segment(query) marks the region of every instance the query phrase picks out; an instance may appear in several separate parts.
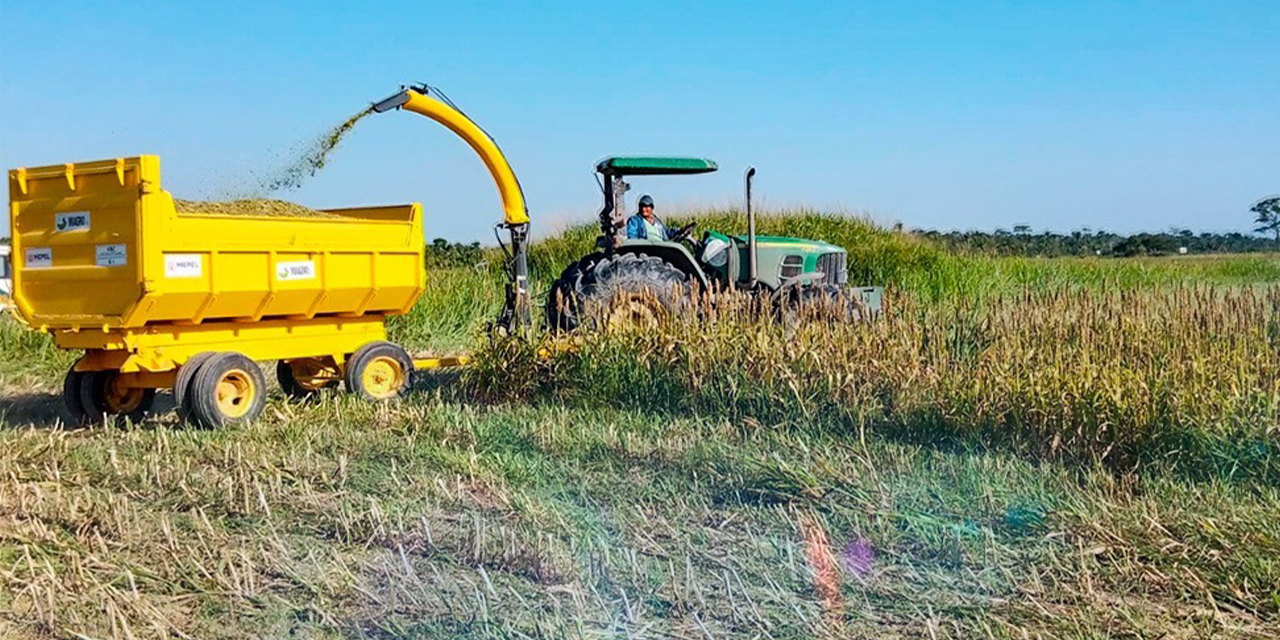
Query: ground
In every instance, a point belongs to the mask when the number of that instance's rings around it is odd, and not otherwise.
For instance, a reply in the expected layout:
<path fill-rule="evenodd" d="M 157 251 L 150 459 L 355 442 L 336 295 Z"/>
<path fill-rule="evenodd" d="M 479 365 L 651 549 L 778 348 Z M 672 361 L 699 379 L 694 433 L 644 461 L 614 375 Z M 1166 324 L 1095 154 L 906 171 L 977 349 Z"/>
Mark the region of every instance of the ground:
<path fill-rule="evenodd" d="M 1024 450 L 956 440 L 925 442 L 807 413 L 708 412 L 675 403 L 652 405 L 572 393 L 483 394 L 448 377 L 429 379 L 404 400 L 375 406 L 337 392 L 301 403 L 274 393 L 263 419 L 245 427 L 197 430 L 164 413 L 143 423 L 69 429 L 61 422 L 60 375 L 71 360 L 40 337 L 5 320 L 0 332 L 0 495 L 0 637 L 581 638 L 1270 638 L 1280 634 L 1280 490 L 1272 483 L 1226 473 L 1194 476 L 1153 467 L 1130 472 L 1102 462 L 1037 457 Z M 399 339 L 436 352 L 459 348 L 498 296 L 481 283 L 465 295 L 434 289 L 407 323 L 393 327 Z"/>

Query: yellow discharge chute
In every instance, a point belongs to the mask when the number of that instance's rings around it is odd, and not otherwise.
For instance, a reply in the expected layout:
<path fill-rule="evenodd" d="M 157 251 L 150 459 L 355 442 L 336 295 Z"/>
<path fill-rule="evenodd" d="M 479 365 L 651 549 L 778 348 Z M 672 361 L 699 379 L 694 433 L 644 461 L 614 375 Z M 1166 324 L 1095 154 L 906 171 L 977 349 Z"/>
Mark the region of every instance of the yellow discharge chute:
<path fill-rule="evenodd" d="M 420 114 L 439 122 L 464 140 L 480 156 L 493 178 L 499 191 L 504 211 L 504 222 L 508 225 L 523 225 L 530 221 L 522 190 L 513 170 L 498 146 L 488 134 L 469 118 L 447 102 L 429 96 L 427 87 L 405 89 L 374 105 L 374 112 L 383 112 L 396 108 L 400 108 Z"/>

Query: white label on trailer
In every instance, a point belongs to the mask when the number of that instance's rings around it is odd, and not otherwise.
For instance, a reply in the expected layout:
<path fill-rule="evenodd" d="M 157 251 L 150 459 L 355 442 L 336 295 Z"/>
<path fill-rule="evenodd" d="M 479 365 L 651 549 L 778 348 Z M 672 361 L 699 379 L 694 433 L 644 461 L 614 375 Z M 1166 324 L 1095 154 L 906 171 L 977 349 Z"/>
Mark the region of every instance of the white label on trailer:
<path fill-rule="evenodd" d="M 44 248 L 27 248 L 25 252 L 24 267 L 29 269 L 42 268 L 48 268 L 53 266 L 52 252 L 51 248 L 46 247 Z"/>
<path fill-rule="evenodd" d="M 292 262 L 281 262 L 277 264 L 276 269 L 277 280 L 293 280 L 314 279 L 316 274 L 314 261 L 294 261 Z"/>
<path fill-rule="evenodd" d="M 197 278 L 202 276 L 202 256 L 198 254 L 165 254 L 165 277 L 170 278 Z"/>
<path fill-rule="evenodd" d="M 127 264 L 127 249 L 125 244 L 104 244 L 102 245 L 96 245 L 96 262 L 97 266 L 108 267 L 122 266 Z"/>
<path fill-rule="evenodd" d="M 90 213 L 86 211 L 59 213 L 55 215 L 55 228 L 56 232 L 63 232 L 81 230 L 88 230 L 90 227 Z"/>

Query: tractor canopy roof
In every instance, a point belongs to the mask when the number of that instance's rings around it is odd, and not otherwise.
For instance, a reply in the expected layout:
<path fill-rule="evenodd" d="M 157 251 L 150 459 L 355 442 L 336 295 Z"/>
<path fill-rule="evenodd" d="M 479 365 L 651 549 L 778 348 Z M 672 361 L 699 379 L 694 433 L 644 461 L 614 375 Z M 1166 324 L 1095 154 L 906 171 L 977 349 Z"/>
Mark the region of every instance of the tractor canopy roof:
<path fill-rule="evenodd" d="M 596 169 L 599 173 L 607 175 L 672 175 L 695 174 L 713 172 L 718 168 L 715 162 L 710 159 L 687 157 L 623 156 L 605 158 L 597 164 Z"/>

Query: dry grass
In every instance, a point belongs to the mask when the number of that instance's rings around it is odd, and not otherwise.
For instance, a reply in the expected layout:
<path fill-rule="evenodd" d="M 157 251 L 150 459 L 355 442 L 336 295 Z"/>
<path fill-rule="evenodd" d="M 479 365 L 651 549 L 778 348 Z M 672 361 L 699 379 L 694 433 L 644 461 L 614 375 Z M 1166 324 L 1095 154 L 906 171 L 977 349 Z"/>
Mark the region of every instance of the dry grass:
<path fill-rule="evenodd" d="M 674 321 L 660 330 L 578 336 L 575 350 L 556 349 L 554 344 L 498 343 L 480 357 L 471 379 L 477 392 L 494 389 L 614 406 L 655 407 L 707 415 L 748 416 L 758 420 L 828 425 L 838 430 L 886 435 L 915 442 L 1007 448 L 1042 459 L 1096 461 L 1121 471 L 1152 463 L 1194 474 L 1249 476 L 1274 482 L 1280 479 L 1280 287 L 1227 289 L 1191 288 L 1150 291 L 1034 293 L 977 304 L 921 305 L 904 295 L 889 298 L 887 313 L 876 322 L 847 324 L 809 320 L 796 329 L 754 312 L 750 301 L 704 308 L 699 322 Z M 538 348 L 556 354 L 549 362 L 534 356 Z"/>
<path fill-rule="evenodd" d="M 923 448 L 718 418 L 668 418 L 611 409 L 475 408 L 430 396 L 382 408 L 335 396 L 307 406 L 274 401 L 267 417 L 249 428 L 220 432 L 189 431 L 166 423 L 78 431 L 10 430 L 0 442 L 0 622 L 8 637 L 576 637 L 1045 637 L 1266 637 L 1277 632 L 1277 494 L 1274 488 L 1192 482 L 1159 475 L 1118 477 L 1094 468 L 1043 467 L 1003 455 L 952 455 Z"/>

